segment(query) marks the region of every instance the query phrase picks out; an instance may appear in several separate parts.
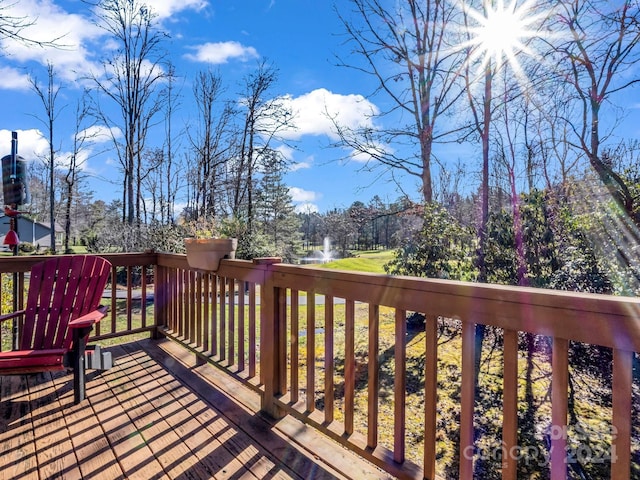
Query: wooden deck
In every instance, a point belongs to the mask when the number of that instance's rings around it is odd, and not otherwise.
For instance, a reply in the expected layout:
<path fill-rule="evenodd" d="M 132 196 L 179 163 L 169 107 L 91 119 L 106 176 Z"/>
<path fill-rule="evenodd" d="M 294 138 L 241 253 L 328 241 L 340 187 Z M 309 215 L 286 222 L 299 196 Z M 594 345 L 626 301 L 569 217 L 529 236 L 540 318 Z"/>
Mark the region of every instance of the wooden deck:
<path fill-rule="evenodd" d="M 196 366 L 193 356 L 182 348 L 168 341 L 146 340 L 110 347 L 117 365 L 104 373 L 91 372 L 87 387 L 88 399 L 77 406 L 73 405 L 72 375 L 63 373 L 0 377 L 0 479 L 89 478 L 112 479 L 122 478 L 217 479 L 381 479 L 389 476 L 291 417 L 275 422 L 258 413 L 258 396 L 243 387 L 231 384 L 230 378 L 209 365 Z M 233 392 L 234 398 L 222 390 Z"/>

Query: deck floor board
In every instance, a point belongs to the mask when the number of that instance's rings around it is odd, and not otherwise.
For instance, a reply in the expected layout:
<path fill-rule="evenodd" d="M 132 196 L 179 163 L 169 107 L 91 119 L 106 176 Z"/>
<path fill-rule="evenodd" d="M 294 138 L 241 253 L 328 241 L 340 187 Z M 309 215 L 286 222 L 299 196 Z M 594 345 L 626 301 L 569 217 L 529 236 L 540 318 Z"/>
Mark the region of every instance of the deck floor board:
<path fill-rule="evenodd" d="M 379 480 L 389 477 L 335 443 L 335 454 L 325 462 L 312 452 L 315 444 L 327 450 L 326 441 L 305 433 L 306 448 L 288 438 L 277 422 L 266 418 L 256 411 L 257 393 L 236 385 L 229 391 L 219 387 L 229 381 L 214 367 L 197 365 L 177 346 L 168 341 L 143 340 L 110 347 L 116 365 L 106 372 L 89 372 L 87 384 L 87 399 L 79 405 L 73 405 L 72 376 L 63 372 L 0 377 L 0 479 L 78 478 L 123 479 L 236 479 L 323 480 L 368 479 Z"/>
<path fill-rule="evenodd" d="M 64 415 L 62 411 L 62 405 L 58 398 L 57 391 L 53 382 L 43 382 L 45 376 L 53 377 L 57 374 L 48 373 L 27 377 L 29 392 L 34 441 L 41 478 L 55 478 L 58 474 L 69 478 L 81 476 L 74 448 L 69 437 Z M 48 407 L 53 404 L 59 406 L 53 410 Z"/>
<path fill-rule="evenodd" d="M 33 428 L 29 407 L 26 378 L 22 377 L 10 376 L 12 377 L 0 377 L 0 407 L 2 411 L 0 417 L 0 459 L 1 459 L 0 478 L 5 479 L 14 478 L 39 479 Z"/>

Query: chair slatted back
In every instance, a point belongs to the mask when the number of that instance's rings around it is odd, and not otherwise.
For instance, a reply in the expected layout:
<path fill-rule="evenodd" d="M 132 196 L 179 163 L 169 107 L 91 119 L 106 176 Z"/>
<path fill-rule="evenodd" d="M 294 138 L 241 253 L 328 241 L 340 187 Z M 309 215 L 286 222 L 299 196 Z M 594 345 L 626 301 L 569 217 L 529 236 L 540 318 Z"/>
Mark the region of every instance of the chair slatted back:
<path fill-rule="evenodd" d="M 100 305 L 100 301 L 111 271 L 111 264 L 103 258 L 91 255 L 74 255 L 56 257 L 35 265 L 31 271 L 22 332 L 20 342 L 20 350 L 36 350 L 56 348 L 70 349 L 72 341 L 68 326 L 69 322 L 96 309 Z"/>

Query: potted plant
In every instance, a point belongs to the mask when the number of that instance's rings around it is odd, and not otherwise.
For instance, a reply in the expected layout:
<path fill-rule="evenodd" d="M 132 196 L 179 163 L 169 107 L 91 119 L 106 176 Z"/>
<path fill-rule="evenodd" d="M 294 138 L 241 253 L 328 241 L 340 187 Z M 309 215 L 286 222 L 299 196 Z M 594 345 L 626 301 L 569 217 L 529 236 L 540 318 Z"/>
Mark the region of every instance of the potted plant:
<path fill-rule="evenodd" d="M 205 270 L 218 271 L 220 260 L 224 258 L 234 259 L 237 246 L 237 238 L 185 238 L 185 244 L 187 255 L 187 260 L 190 267 Z"/>
<path fill-rule="evenodd" d="M 222 238 L 218 236 L 215 225 L 197 225 L 195 229 L 193 237 L 184 238 L 188 263 L 190 267 L 202 270 L 217 271 L 219 267 L 220 260 L 224 258 L 234 259 L 237 246 L 237 238 Z"/>

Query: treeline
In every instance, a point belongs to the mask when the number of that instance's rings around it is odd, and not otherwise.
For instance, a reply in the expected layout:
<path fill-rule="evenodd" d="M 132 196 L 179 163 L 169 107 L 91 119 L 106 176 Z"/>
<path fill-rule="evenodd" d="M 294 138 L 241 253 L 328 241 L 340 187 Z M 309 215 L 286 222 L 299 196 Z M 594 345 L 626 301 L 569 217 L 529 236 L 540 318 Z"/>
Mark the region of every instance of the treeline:
<path fill-rule="evenodd" d="M 613 144 L 617 115 L 609 107 L 639 79 L 625 70 L 638 58 L 640 37 L 636 33 L 640 11 L 627 2 L 576 2 L 574 7 L 545 1 L 516 12 L 522 18 L 531 13 L 531 39 L 527 50 L 537 51 L 547 62 L 519 54 L 516 65 L 501 57 L 484 64 L 489 75 L 476 74 L 485 57 L 482 43 L 466 49 L 478 18 L 491 17 L 491 6 L 485 2 L 468 2 L 472 10 L 459 11 L 460 2 L 437 2 L 429 9 L 416 8 L 414 1 L 399 2 L 396 10 L 381 9 L 378 0 L 352 0 L 344 5 L 355 14 L 342 17 L 347 36 L 360 54 L 342 66 L 355 69 L 357 75 L 370 74 L 381 84 L 366 100 L 387 106 L 365 121 L 358 128 L 341 125 L 332 115 L 337 155 L 366 158 L 365 166 L 387 181 L 400 172 L 413 180 L 397 189 L 421 205 L 441 204 L 463 228 L 475 230 L 467 245 L 476 255 L 466 276 L 480 281 L 507 280 L 496 274 L 490 224 L 497 215 L 510 215 L 515 243 L 516 283 L 531 282 L 535 270 L 527 269 L 522 237 L 529 229 L 520 212 L 520 196 L 557 191 L 553 201 L 592 202 L 592 194 L 580 199 L 579 192 L 609 194 L 602 202 L 625 213 L 607 232 L 618 230 L 622 262 L 630 263 L 629 236 L 640 223 L 640 204 L 633 170 L 639 151 L 637 144 Z M 264 58 L 232 88 L 221 73 L 204 67 L 190 78 L 191 92 L 176 88 L 183 72 L 176 71 L 164 49 L 166 37 L 153 11 L 142 2 L 102 0 L 94 11 L 96 23 L 108 33 L 114 47 L 97 60 L 113 75 L 93 75 L 76 103 L 74 144 L 68 148 L 71 163 L 58 158 L 58 122 L 47 123 L 50 152 L 42 164 L 34 165 L 33 181 L 42 187 L 31 208 L 36 219 L 64 225 L 64 249 L 82 241 L 93 248 L 130 250 L 152 248 L 179 252 L 182 236 L 207 233 L 239 237 L 241 256 L 279 255 L 291 262 L 329 237 L 341 255 L 353 249 L 402 247 L 422 225 L 422 214 L 409 199 L 383 205 L 379 199 L 320 214 L 296 213 L 285 177 L 290 167 L 291 133 L 297 128 L 287 95 L 279 92 L 277 66 Z M 111 203 L 92 202 L 84 182 L 83 161 L 105 134 L 110 142 L 109 153 L 117 159 L 119 200 Z M 34 93 L 41 97 L 45 117 L 55 119 L 63 106 L 54 102 L 65 85 L 51 64 L 46 82 L 33 81 Z M 437 150 L 447 144 L 466 145 L 473 154 L 461 159 Z M 576 35 L 539 38 L 536 32 L 574 31 Z M 406 19 L 426 31 L 416 31 L 403 27 Z M 593 78 L 592 71 L 607 71 L 606 78 Z M 162 145 L 150 145 L 161 129 Z M 177 123 L 178 112 L 189 119 L 184 125 Z M 391 66 L 396 75 L 379 75 Z M 434 39 L 434 45 L 423 45 L 422 38 Z M 591 174 L 599 181 L 580 183 Z M 426 48 L 434 55 L 414 55 Z M 133 96 L 129 85 L 140 86 Z M 194 106 L 181 111 L 181 102 Z"/>

